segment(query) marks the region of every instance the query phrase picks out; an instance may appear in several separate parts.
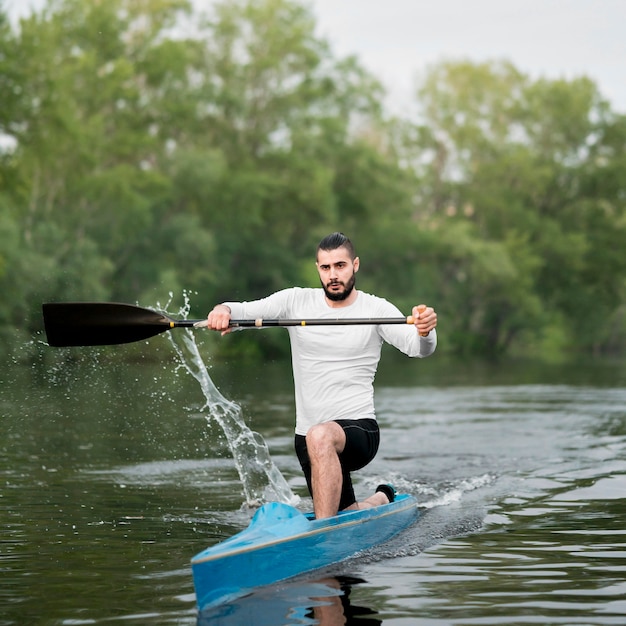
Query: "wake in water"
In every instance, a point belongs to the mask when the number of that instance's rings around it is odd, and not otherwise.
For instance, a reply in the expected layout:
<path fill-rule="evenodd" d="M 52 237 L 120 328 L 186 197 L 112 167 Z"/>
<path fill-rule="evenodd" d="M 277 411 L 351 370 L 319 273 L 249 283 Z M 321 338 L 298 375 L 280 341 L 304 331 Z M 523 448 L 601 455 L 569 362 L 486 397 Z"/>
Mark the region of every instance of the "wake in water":
<path fill-rule="evenodd" d="M 247 506 L 254 507 L 269 501 L 275 501 L 296 505 L 300 498 L 293 493 L 285 479 L 271 458 L 267 445 L 260 434 L 249 429 L 244 421 L 240 406 L 224 397 L 213 383 L 206 366 L 201 356 L 192 330 L 186 328 L 176 333 L 168 333 L 168 337 L 176 352 L 180 366 L 195 378 L 199 384 L 206 401 L 201 410 L 207 420 L 217 423 L 223 431 L 241 481 Z M 185 305 L 175 314 L 186 320 L 190 309 L 189 299 L 185 295 Z M 161 311 L 171 315 L 166 308 Z"/>

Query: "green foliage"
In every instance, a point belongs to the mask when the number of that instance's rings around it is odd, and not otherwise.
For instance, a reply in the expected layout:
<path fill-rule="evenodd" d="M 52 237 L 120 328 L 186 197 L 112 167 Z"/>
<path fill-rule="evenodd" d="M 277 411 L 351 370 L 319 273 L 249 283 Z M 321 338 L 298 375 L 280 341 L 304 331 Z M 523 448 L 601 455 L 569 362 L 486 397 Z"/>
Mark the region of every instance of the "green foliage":
<path fill-rule="evenodd" d="M 251 299 L 291 285 L 319 285 L 313 260 L 316 243 L 329 231 L 342 230 L 352 237 L 362 260 L 358 287 L 388 298 L 405 311 L 424 301 L 439 310 L 441 351 L 496 357 L 506 353 L 563 360 L 571 352 L 624 351 L 626 344 L 626 118 L 611 111 L 591 79 L 532 80 L 508 63 L 445 62 L 431 67 L 417 93 L 419 119 L 390 119 L 385 116 L 381 83 L 354 58 L 335 58 L 327 42 L 316 35 L 314 17 L 306 4 L 295 0 L 234 0 L 214 3 L 207 14 L 197 14 L 188 0 L 53 0 L 13 28 L 0 11 L 0 274 L 2 342 L 5 347 L 41 330 L 40 305 L 45 300 L 116 300 L 151 304 L 187 290 L 199 316 L 224 299 Z M 283 354 L 289 349 L 283 332 L 243 333 L 214 345 L 229 357 Z"/>
<path fill-rule="evenodd" d="M 624 247 L 624 189 L 626 170 L 614 160 L 623 148 L 623 117 L 612 113 L 588 78 L 532 82 L 508 64 L 484 64 L 450 63 L 434 67 L 420 91 L 424 117 L 421 131 L 412 133 L 402 146 L 427 187 L 422 199 L 422 213 L 429 216 L 441 233 L 440 243 L 450 240 L 450 251 L 439 261 L 453 287 L 443 303 L 462 297 L 468 315 L 465 321 L 457 314 L 453 320 L 454 346 L 496 355 L 505 350 L 539 350 L 548 357 L 558 350 L 612 350 L 625 339 L 604 331 L 601 320 L 608 320 L 623 307 Z M 558 341 L 528 342 L 530 332 L 556 337 L 554 319 L 561 327 Z M 466 290 L 454 282 L 459 276 L 468 277 Z M 457 224 L 471 225 L 473 230 L 457 232 Z M 609 174 L 611 184 L 605 186 L 597 180 Z"/>

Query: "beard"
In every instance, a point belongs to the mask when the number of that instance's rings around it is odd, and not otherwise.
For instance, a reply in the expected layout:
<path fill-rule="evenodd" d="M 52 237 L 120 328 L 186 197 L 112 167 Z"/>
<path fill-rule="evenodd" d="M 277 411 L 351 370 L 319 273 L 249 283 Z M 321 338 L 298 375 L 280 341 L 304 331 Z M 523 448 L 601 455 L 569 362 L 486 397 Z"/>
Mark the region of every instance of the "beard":
<path fill-rule="evenodd" d="M 353 273 L 351 277 L 346 284 L 339 281 L 334 281 L 325 285 L 322 281 L 322 286 L 326 296 L 329 300 L 337 302 L 347 299 L 352 292 L 355 286 L 355 273 Z M 343 291 L 339 292 L 330 291 L 328 288 L 331 285 L 343 285 L 344 288 Z"/>

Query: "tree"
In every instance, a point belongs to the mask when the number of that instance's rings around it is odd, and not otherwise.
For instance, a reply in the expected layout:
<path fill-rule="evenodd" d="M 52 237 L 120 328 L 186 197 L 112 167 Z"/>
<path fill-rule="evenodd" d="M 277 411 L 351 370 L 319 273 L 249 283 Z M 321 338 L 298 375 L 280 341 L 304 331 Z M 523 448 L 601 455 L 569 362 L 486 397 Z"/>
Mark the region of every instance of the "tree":
<path fill-rule="evenodd" d="M 481 350 L 499 353 L 515 339 L 531 332 L 547 331 L 552 319 L 566 326 L 566 335 L 592 349 L 603 333 L 591 332 L 580 309 L 598 307 L 608 318 L 623 306 L 624 255 L 606 253 L 624 236 L 623 203 L 616 189 L 604 189 L 588 184 L 604 168 L 598 155 L 607 155 L 616 140 L 616 119 L 590 79 L 532 81 L 507 63 L 444 63 L 432 68 L 419 93 L 423 118 L 413 137 L 417 139 L 410 157 L 423 182 L 420 211 L 425 221 L 440 230 L 442 243 L 463 224 L 472 225 L 461 230 L 450 258 L 470 252 L 473 259 L 484 258 L 473 273 L 470 258 L 463 261 L 464 275 L 473 275 L 466 298 L 472 318 L 458 324 L 458 335 L 488 338 Z M 606 269 L 598 280 L 599 258 Z M 416 157 L 416 150 L 423 150 L 421 160 Z"/>

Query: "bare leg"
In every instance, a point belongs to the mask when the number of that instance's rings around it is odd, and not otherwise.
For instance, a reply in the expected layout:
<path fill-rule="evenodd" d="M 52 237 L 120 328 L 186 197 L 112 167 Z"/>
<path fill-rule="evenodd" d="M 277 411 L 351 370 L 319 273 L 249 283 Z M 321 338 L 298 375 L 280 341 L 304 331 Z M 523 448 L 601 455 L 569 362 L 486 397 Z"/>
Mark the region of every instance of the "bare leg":
<path fill-rule="evenodd" d="M 357 509 L 361 510 L 390 503 L 388 497 L 382 492 L 378 491 L 371 496 L 360 502 L 355 503 L 355 504 L 346 508 L 350 510 Z"/>
<path fill-rule="evenodd" d="M 378 491 L 371 496 L 360 502 L 356 502 L 353 504 L 345 508 L 344 510 L 361 510 L 387 504 L 390 502 L 388 497 L 382 492 Z"/>
<path fill-rule="evenodd" d="M 311 477 L 314 511 L 317 519 L 330 517 L 337 514 L 343 485 L 342 470 L 339 459 L 339 454 L 344 450 L 346 439 L 343 428 L 333 421 L 313 426 L 306 435 L 307 448 L 311 465 Z M 365 509 L 389 503 L 389 499 L 385 493 L 378 491 L 361 502 L 357 502 L 345 508 L 347 510 Z"/>
<path fill-rule="evenodd" d="M 337 514 L 340 500 L 343 481 L 341 467 L 338 454 L 343 451 L 346 439 L 343 429 L 336 422 L 328 422 L 312 427 L 306 435 L 307 448 L 311 465 L 311 476 L 314 511 L 317 519 L 330 517 Z"/>

